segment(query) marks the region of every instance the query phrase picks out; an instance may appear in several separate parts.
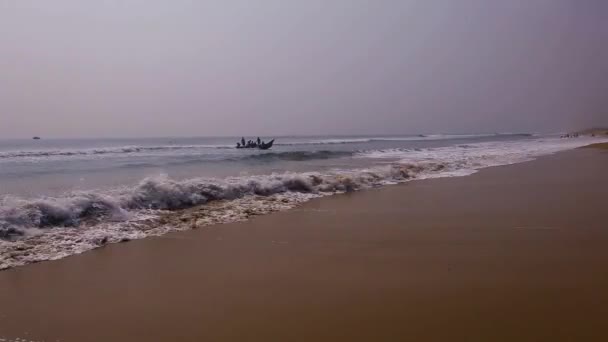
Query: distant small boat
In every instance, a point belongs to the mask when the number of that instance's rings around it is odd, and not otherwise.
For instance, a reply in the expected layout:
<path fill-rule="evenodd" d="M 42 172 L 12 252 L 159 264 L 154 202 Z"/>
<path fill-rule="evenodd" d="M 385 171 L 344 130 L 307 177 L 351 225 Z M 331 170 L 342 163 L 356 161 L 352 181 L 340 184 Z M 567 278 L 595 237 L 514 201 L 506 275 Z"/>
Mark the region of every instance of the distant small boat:
<path fill-rule="evenodd" d="M 37 136 L 36 136 L 31 139 L 35 140 L 40 140 L 41 138 Z"/>
<path fill-rule="evenodd" d="M 239 142 L 236 147 L 238 149 L 254 149 L 267 150 L 271 148 L 273 146 L 275 139 L 272 140 L 266 143 L 264 142 L 260 142 L 260 144 L 258 144 L 254 142 L 251 144 L 246 144 L 244 145 Z"/>

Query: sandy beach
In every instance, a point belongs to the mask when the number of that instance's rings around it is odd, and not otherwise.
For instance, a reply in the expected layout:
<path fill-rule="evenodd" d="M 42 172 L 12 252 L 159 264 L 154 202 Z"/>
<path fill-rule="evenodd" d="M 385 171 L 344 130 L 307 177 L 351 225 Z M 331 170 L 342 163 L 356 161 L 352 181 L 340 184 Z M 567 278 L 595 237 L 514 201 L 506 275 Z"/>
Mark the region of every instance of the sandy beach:
<path fill-rule="evenodd" d="M 314 200 L 296 209 L 259 217 L 247 222 L 221 225 L 109 246 L 74 257 L 20 267 L 0 272 L 0 340 L 53 341 L 602 341 L 608 340 L 608 247 L 608 178 L 608 153 L 599 149 L 578 149 L 520 164 L 485 169 L 469 177 L 434 179 Z"/>
<path fill-rule="evenodd" d="M 0 342 L 394 342 L 608 342 L 608 77 L 604 76 L 608 58 L 608 1 L 543 0 L 535 1 L 137 1 L 0 1 Z"/>

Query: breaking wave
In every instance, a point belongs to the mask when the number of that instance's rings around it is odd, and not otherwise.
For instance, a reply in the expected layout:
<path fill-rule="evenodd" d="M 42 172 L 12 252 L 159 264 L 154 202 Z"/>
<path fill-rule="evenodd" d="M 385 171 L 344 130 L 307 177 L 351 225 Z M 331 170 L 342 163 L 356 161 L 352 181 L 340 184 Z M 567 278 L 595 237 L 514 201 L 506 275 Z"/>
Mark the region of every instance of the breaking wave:
<path fill-rule="evenodd" d="M 6 197 L 0 199 L 0 270 L 45 260 L 52 260 L 79 253 L 111 243 L 120 242 L 194 228 L 204 225 L 245 220 L 252 216 L 290 208 L 312 198 L 402 182 L 445 170 L 445 165 L 430 163 L 425 165 L 388 165 L 371 169 L 350 170 L 329 172 L 289 173 L 221 179 L 199 178 L 180 181 L 161 176 L 143 179 L 137 186 L 104 192 L 91 191 L 67 194 L 61 197 L 52 197 L 29 199 Z M 187 211 L 194 207 L 199 208 L 191 213 Z"/>
<path fill-rule="evenodd" d="M 426 170 L 441 170 L 442 166 L 427 167 L 406 165 L 394 165 L 367 170 L 334 172 L 325 174 L 317 173 L 292 173 L 219 179 L 200 178 L 178 181 L 162 176 L 145 179 L 135 187 L 105 192 L 82 192 L 69 194 L 63 197 L 52 197 L 26 200 L 12 197 L 3 197 L 0 202 L 0 238 L 10 238 L 25 235 L 30 227 L 39 229 L 77 226 L 83 224 L 92 224 L 104 221 L 127 221 L 134 210 L 174 210 L 183 209 L 219 200 L 232 200 L 248 196 L 269 196 L 280 193 L 325 193 L 346 192 L 383 184 L 388 181 L 401 181 L 409 179 Z"/>

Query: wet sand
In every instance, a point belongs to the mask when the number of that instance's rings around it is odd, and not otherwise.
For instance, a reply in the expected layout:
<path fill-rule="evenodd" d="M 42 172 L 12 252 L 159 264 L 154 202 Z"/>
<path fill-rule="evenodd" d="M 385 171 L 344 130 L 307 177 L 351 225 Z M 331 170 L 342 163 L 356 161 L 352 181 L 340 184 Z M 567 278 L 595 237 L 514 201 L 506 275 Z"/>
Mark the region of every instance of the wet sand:
<path fill-rule="evenodd" d="M 256 218 L 248 222 L 215 226 L 111 246 L 69 258 L 0 272 L 0 339 L 87 341 L 608 341 L 608 152 L 597 149 L 580 149 L 517 165 L 487 169 L 468 177 L 430 180 L 310 201 L 298 209 Z"/>
<path fill-rule="evenodd" d="M 596 144 L 592 144 L 584 147 L 584 148 L 597 149 L 601 149 L 605 150 L 608 149 L 608 143 L 598 143 Z"/>

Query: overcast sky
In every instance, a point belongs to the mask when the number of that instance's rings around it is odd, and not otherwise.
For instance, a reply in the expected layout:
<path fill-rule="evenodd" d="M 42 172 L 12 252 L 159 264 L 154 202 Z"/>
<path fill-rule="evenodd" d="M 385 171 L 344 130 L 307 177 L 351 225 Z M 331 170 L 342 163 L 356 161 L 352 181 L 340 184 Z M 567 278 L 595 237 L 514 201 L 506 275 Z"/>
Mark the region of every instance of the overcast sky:
<path fill-rule="evenodd" d="M 404 133 L 459 132 L 555 131 L 608 124 L 608 1 L 600 0 L 375 0 L 250 0 L 166 1 L 0 0 L 0 137 L 52 137 L 157 136 Z"/>

